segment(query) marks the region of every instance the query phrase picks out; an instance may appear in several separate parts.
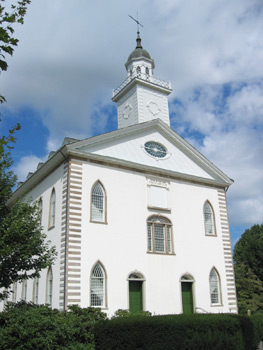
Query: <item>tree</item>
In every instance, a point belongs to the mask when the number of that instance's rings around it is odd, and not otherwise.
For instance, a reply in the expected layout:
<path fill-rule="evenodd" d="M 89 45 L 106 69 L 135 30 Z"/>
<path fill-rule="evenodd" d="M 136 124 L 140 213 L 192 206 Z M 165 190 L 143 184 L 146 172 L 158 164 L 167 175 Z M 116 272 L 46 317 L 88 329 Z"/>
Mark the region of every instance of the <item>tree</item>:
<path fill-rule="evenodd" d="M 27 7 L 30 4 L 31 0 L 21 0 L 14 4 L 11 5 L 11 12 L 6 12 L 4 7 L 0 4 L 0 73 L 7 70 L 8 65 L 6 61 L 5 54 L 11 55 L 13 54 L 14 48 L 18 43 L 18 39 L 13 37 L 14 29 L 13 27 L 15 23 L 23 24 L 24 20 L 24 17 L 26 13 Z M 6 102 L 4 96 L 0 95 L 0 103 Z M 2 3 L 6 0 L 0 0 Z"/>
<path fill-rule="evenodd" d="M 10 293 L 9 289 L 13 282 L 20 281 L 38 276 L 40 270 L 46 268 L 51 265 L 56 256 L 55 248 L 50 246 L 46 239 L 46 235 L 41 231 L 40 220 L 40 216 L 38 212 L 37 203 L 33 204 L 21 200 L 10 206 L 8 202 L 12 195 L 12 189 L 15 185 L 17 181 L 16 177 L 10 169 L 13 163 L 10 152 L 12 145 L 15 141 L 14 133 L 21 128 L 18 123 L 15 128 L 11 129 L 7 137 L 4 136 L 0 138 L 0 300 L 4 300 Z"/>
<path fill-rule="evenodd" d="M 245 231 L 236 245 L 234 250 L 235 270 L 236 284 L 238 301 L 239 311 L 241 313 L 247 313 L 247 309 L 253 312 L 257 312 L 263 309 L 263 224 L 260 225 L 255 225 Z"/>

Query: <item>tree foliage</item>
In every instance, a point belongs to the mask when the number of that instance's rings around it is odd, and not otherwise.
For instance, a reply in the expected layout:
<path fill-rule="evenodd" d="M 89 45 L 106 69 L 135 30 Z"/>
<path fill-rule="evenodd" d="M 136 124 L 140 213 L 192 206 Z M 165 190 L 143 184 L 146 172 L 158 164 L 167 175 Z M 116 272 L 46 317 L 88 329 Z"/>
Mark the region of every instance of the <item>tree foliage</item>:
<path fill-rule="evenodd" d="M 46 236 L 42 233 L 40 223 L 40 217 L 37 210 L 37 204 L 30 204 L 24 201 L 18 201 L 12 206 L 7 204 L 12 195 L 12 189 L 16 183 L 16 177 L 10 169 L 13 163 L 10 153 L 12 145 L 15 141 L 14 132 L 20 129 L 20 125 L 18 125 L 10 131 L 8 137 L 4 136 L 0 138 L 0 289 L 0 300 L 4 299 L 10 293 L 8 289 L 13 282 L 31 278 L 39 275 L 39 271 L 51 265 L 54 260 L 56 255 L 54 247 L 50 247 L 48 242 L 46 242 Z"/>
<path fill-rule="evenodd" d="M 236 245 L 234 250 L 235 270 L 236 284 L 238 301 L 239 311 L 241 313 L 247 313 L 247 309 L 253 312 L 263 311 L 263 224 L 259 225 L 255 225 L 245 231 Z"/>
<path fill-rule="evenodd" d="M 8 65 L 6 61 L 6 55 L 12 55 L 15 47 L 18 43 L 18 39 L 13 37 L 14 31 L 14 24 L 17 23 L 24 24 L 24 17 L 26 13 L 27 7 L 30 4 L 31 0 L 21 0 L 14 3 L 16 4 L 11 4 L 11 8 L 9 12 L 7 12 L 5 7 L 1 5 L 6 0 L 0 0 L 0 73 L 7 70 Z M 0 95 L 0 103 L 3 103 L 5 100 L 4 96 Z"/>

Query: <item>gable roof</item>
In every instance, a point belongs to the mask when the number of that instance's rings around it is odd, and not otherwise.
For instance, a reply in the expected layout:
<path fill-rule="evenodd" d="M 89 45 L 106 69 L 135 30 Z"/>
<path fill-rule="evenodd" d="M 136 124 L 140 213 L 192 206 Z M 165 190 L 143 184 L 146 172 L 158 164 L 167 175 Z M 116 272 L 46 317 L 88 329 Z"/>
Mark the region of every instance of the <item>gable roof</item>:
<path fill-rule="evenodd" d="M 185 180 L 214 186 L 227 187 L 231 185 L 233 181 L 198 151 L 160 119 L 156 119 L 147 122 L 134 125 L 103 134 L 81 140 L 70 139 L 65 143 L 40 167 L 15 191 L 10 201 L 11 203 L 22 195 L 26 193 L 69 157 L 74 157 L 99 163 L 126 168 L 141 172 Z M 156 160 L 150 161 L 150 157 L 138 159 L 136 155 L 130 155 L 126 148 L 134 142 L 143 142 L 143 137 L 150 137 L 151 134 L 157 136 L 171 148 L 178 155 L 166 161 L 156 162 Z"/>

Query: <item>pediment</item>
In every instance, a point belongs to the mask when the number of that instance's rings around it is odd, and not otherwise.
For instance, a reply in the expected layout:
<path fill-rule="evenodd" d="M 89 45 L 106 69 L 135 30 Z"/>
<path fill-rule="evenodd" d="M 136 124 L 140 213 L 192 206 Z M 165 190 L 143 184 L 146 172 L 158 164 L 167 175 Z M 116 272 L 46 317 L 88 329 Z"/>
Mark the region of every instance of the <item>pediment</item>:
<path fill-rule="evenodd" d="M 110 133 L 98 136 L 78 142 L 74 143 L 70 148 L 88 155 L 95 155 L 108 159 L 115 159 L 125 163 L 140 165 L 143 167 L 158 168 L 162 171 L 174 172 L 183 176 L 190 176 L 209 180 L 209 182 L 214 181 L 225 182 L 230 185 L 233 181 L 230 179 L 203 156 L 186 141 L 161 121 L 158 119 L 153 121 L 135 125 L 130 127 L 117 130 Z M 164 157 L 160 157 L 150 154 L 145 147 L 146 142 L 158 143 L 163 146 L 167 153 Z"/>

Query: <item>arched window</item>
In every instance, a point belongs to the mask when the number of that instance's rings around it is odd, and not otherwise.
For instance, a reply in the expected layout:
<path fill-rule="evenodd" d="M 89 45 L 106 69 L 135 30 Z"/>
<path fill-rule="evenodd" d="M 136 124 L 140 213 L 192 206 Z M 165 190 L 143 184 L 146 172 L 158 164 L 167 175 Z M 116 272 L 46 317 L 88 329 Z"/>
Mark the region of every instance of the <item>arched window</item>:
<path fill-rule="evenodd" d="M 212 207 L 208 200 L 204 205 L 204 213 L 205 231 L 206 235 L 216 235 L 215 225 L 214 216 L 214 212 Z"/>
<path fill-rule="evenodd" d="M 47 278 L 46 295 L 46 303 L 48 303 L 51 307 L 52 305 L 52 298 L 53 282 L 53 274 L 52 269 L 50 266 L 47 273 Z"/>
<path fill-rule="evenodd" d="M 22 286 L 21 299 L 26 301 L 27 295 L 27 280 L 23 280 L 22 282 Z"/>
<path fill-rule="evenodd" d="M 141 67 L 139 66 L 138 65 L 136 69 L 137 75 L 140 75 L 141 73 Z"/>
<path fill-rule="evenodd" d="M 167 218 L 159 216 L 152 216 L 147 220 L 148 248 L 148 252 L 172 254 L 173 252 L 172 228 L 171 222 Z"/>
<path fill-rule="evenodd" d="M 91 286 L 90 292 L 91 306 L 98 307 L 105 307 L 106 305 L 105 290 L 106 292 L 105 282 L 106 284 L 105 274 L 104 270 L 100 263 L 96 263 L 92 271 L 91 278 L 90 286 Z"/>
<path fill-rule="evenodd" d="M 56 197 L 55 190 L 54 187 L 51 193 L 50 200 L 49 217 L 49 228 L 51 228 L 55 226 L 55 217 L 56 201 Z"/>
<path fill-rule="evenodd" d="M 17 282 L 13 282 L 12 295 L 12 302 L 15 303 L 17 299 Z"/>
<path fill-rule="evenodd" d="M 146 67 L 145 72 L 147 77 L 149 77 L 149 69 L 150 68 Z"/>
<path fill-rule="evenodd" d="M 218 273 L 215 268 L 213 268 L 210 273 L 209 278 L 210 292 L 211 304 L 221 304 L 221 293 L 220 282 L 220 278 Z"/>
<path fill-rule="evenodd" d="M 35 277 L 33 283 L 33 295 L 32 300 L 34 304 L 38 304 L 38 300 L 39 284 L 39 277 Z"/>
<path fill-rule="evenodd" d="M 91 199 L 91 221 L 100 222 L 106 222 L 106 198 L 105 191 L 102 185 L 98 180 L 93 186 L 92 190 Z"/>
<path fill-rule="evenodd" d="M 40 225 L 42 225 L 42 221 L 43 207 L 43 202 L 42 198 L 39 198 L 38 205 L 39 215 L 40 221 Z"/>

